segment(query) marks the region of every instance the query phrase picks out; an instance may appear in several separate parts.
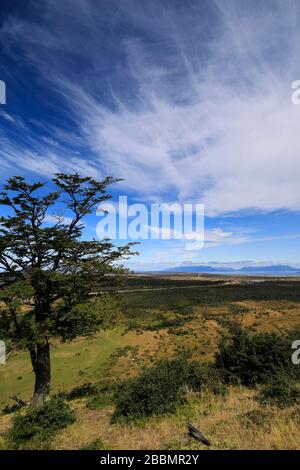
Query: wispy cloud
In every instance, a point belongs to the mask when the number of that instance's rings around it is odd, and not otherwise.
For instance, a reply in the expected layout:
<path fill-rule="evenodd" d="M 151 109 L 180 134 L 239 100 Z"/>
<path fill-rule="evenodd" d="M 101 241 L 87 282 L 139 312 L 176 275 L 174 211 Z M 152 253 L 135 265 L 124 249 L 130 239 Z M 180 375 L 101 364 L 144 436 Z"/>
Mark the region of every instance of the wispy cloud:
<path fill-rule="evenodd" d="M 5 149 L 5 164 L 30 165 L 35 172 L 54 172 L 60 165 L 92 173 L 106 173 L 125 178 L 124 185 L 138 196 L 170 197 L 180 200 L 199 200 L 205 203 L 206 214 L 215 215 L 247 209 L 265 211 L 280 209 L 299 210 L 300 144 L 300 108 L 291 104 L 291 81 L 298 78 L 300 30 L 299 26 L 300 6 L 298 1 L 255 1 L 171 2 L 133 1 L 111 2 L 42 0 L 43 9 L 33 9 L 36 19 L 11 18 L 2 26 L 0 38 L 15 55 L 15 43 L 21 47 L 23 56 L 43 75 L 48 84 L 60 94 L 63 103 L 77 126 L 80 137 L 89 150 L 88 155 L 79 155 L 70 159 L 52 142 L 55 151 L 26 153 L 21 160 L 19 149 L 10 142 Z M 51 144 L 44 139 L 45 149 Z M 43 10 L 43 19 L 38 15 Z"/>
<path fill-rule="evenodd" d="M 191 231 L 193 232 L 180 232 L 170 228 L 146 225 L 144 228 L 151 233 L 164 239 L 178 240 L 181 239 L 186 242 L 187 241 L 192 241 L 196 242 L 199 241 L 199 246 L 195 243 L 195 250 L 199 251 L 199 247 L 203 247 L 203 241 L 205 247 L 213 247 L 225 244 L 229 244 L 231 245 L 244 243 L 249 241 L 250 238 L 239 233 L 235 233 L 227 231 L 217 228 L 206 230 L 202 233 L 201 231 L 199 232 Z"/>

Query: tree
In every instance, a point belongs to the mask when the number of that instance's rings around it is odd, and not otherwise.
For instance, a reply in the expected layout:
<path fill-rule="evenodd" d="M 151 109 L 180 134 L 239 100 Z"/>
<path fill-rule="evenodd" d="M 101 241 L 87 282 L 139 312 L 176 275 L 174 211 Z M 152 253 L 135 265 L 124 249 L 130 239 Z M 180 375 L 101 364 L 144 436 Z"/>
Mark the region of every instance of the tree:
<path fill-rule="evenodd" d="M 71 340 L 79 335 L 84 336 L 93 334 L 106 325 L 110 312 L 105 303 L 91 299 L 90 293 L 108 275 L 121 270 L 114 264 L 118 260 L 126 258 L 132 254 L 131 243 L 121 247 L 114 246 L 108 239 L 87 241 L 82 238 L 84 217 L 92 212 L 95 206 L 111 197 L 107 192 L 107 186 L 118 181 L 110 176 L 99 182 L 90 177 L 81 177 L 77 174 L 57 174 L 53 181 L 57 189 L 44 195 L 44 183 L 29 184 L 23 177 L 13 177 L 8 180 L 0 197 L 0 205 L 6 206 L 8 215 L 0 217 L 0 268 L 2 280 L 0 292 L 0 337 L 7 339 L 11 347 L 28 348 L 35 377 L 33 404 L 41 405 L 49 392 L 51 377 L 50 352 L 50 339 Z M 67 212 L 68 217 L 49 213 L 63 206 Z"/>

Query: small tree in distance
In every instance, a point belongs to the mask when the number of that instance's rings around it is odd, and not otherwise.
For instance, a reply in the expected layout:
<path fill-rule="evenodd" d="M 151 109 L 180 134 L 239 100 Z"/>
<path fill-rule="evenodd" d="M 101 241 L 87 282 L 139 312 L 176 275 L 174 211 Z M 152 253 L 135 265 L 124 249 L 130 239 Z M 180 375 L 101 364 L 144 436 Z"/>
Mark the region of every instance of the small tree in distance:
<path fill-rule="evenodd" d="M 9 215 L 0 217 L 0 269 L 2 280 L 0 292 L 0 337 L 10 341 L 11 347 L 28 348 L 35 377 L 33 404 L 40 406 L 49 392 L 51 380 L 50 347 L 51 339 L 71 340 L 78 336 L 92 335 L 107 324 L 111 313 L 109 307 L 97 305 L 97 301 L 91 299 L 90 293 L 107 274 L 121 271 L 114 262 L 132 255 L 131 243 L 121 247 L 116 247 L 107 239 L 100 241 L 82 239 L 83 221 L 84 217 L 92 212 L 95 206 L 111 197 L 107 192 L 107 186 L 118 181 L 110 176 L 99 182 L 90 177 L 81 177 L 77 174 L 57 174 L 53 181 L 58 190 L 40 196 L 41 190 L 45 184 L 41 182 L 30 184 L 22 177 L 13 177 L 8 180 L 0 197 L 0 205 L 7 206 Z M 52 224 L 45 223 L 54 218 L 50 211 L 55 209 L 57 204 L 63 204 L 71 218 L 67 221 L 63 216 L 56 216 Z"/>

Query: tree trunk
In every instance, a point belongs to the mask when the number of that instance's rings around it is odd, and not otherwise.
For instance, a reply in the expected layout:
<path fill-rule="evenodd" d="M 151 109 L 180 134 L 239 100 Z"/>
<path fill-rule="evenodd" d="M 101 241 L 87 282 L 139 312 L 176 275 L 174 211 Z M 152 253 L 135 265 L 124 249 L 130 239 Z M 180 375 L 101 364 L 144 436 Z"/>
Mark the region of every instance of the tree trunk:
<path fill-rule="evenodd" d="M 50 359 L 50 350 L 48 341 L 41 344 L 37 345 L 35 349 L 30 351 L 31 359 L 35 376 L 35 381 L 34 394 L 32 399 L 32 403 L 36 406 L 42 406 L 45 400 L 49 393 L 51 376 Z"/>

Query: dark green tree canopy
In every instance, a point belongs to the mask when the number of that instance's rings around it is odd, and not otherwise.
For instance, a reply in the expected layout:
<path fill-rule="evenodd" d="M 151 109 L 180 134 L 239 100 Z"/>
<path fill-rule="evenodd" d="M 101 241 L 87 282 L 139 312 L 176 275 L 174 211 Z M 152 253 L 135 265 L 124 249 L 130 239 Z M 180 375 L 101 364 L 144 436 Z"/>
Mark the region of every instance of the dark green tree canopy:
<path fill-rule="evenodd" d="M 106 188 L 117 180 L 111 177 L 98 181 L 90 177 L 81 177 L 77 174 L 57 174 L 53 181 L 57 190 L 44 195 L 44 183 L 29 184 L 22 176 L 10 178 L 0 196 L 0 205 L 7 207 L 9 214 L 0 218 L 0 268 L 1 278 L 0 301 L 2 301 L 0 313 L 0 337 L 9 339 L 14 346 L 28 348 L 31 356 L 33 370 L 37 373 L 40 350 L 47 347 L 51 337 L 58 337 L 64 340 L 94 333 L 104 325 L 108 317 L 104 307 L 111 302 L 102 302 L 101 309 L 90 297 L 91 292 L 98 287 L 103 279 L 122 270 L 115 262 L 131 255 L 131 243 L 121 247 L 114 246 L 109 239 L 97 240 L 86 240 L 82 237 L 84 226 L 83 219 L 94 210 L 97 205 L 110 198 Z M 58 210 L 62 207 L 66 208 L 68 218 Z"/>

